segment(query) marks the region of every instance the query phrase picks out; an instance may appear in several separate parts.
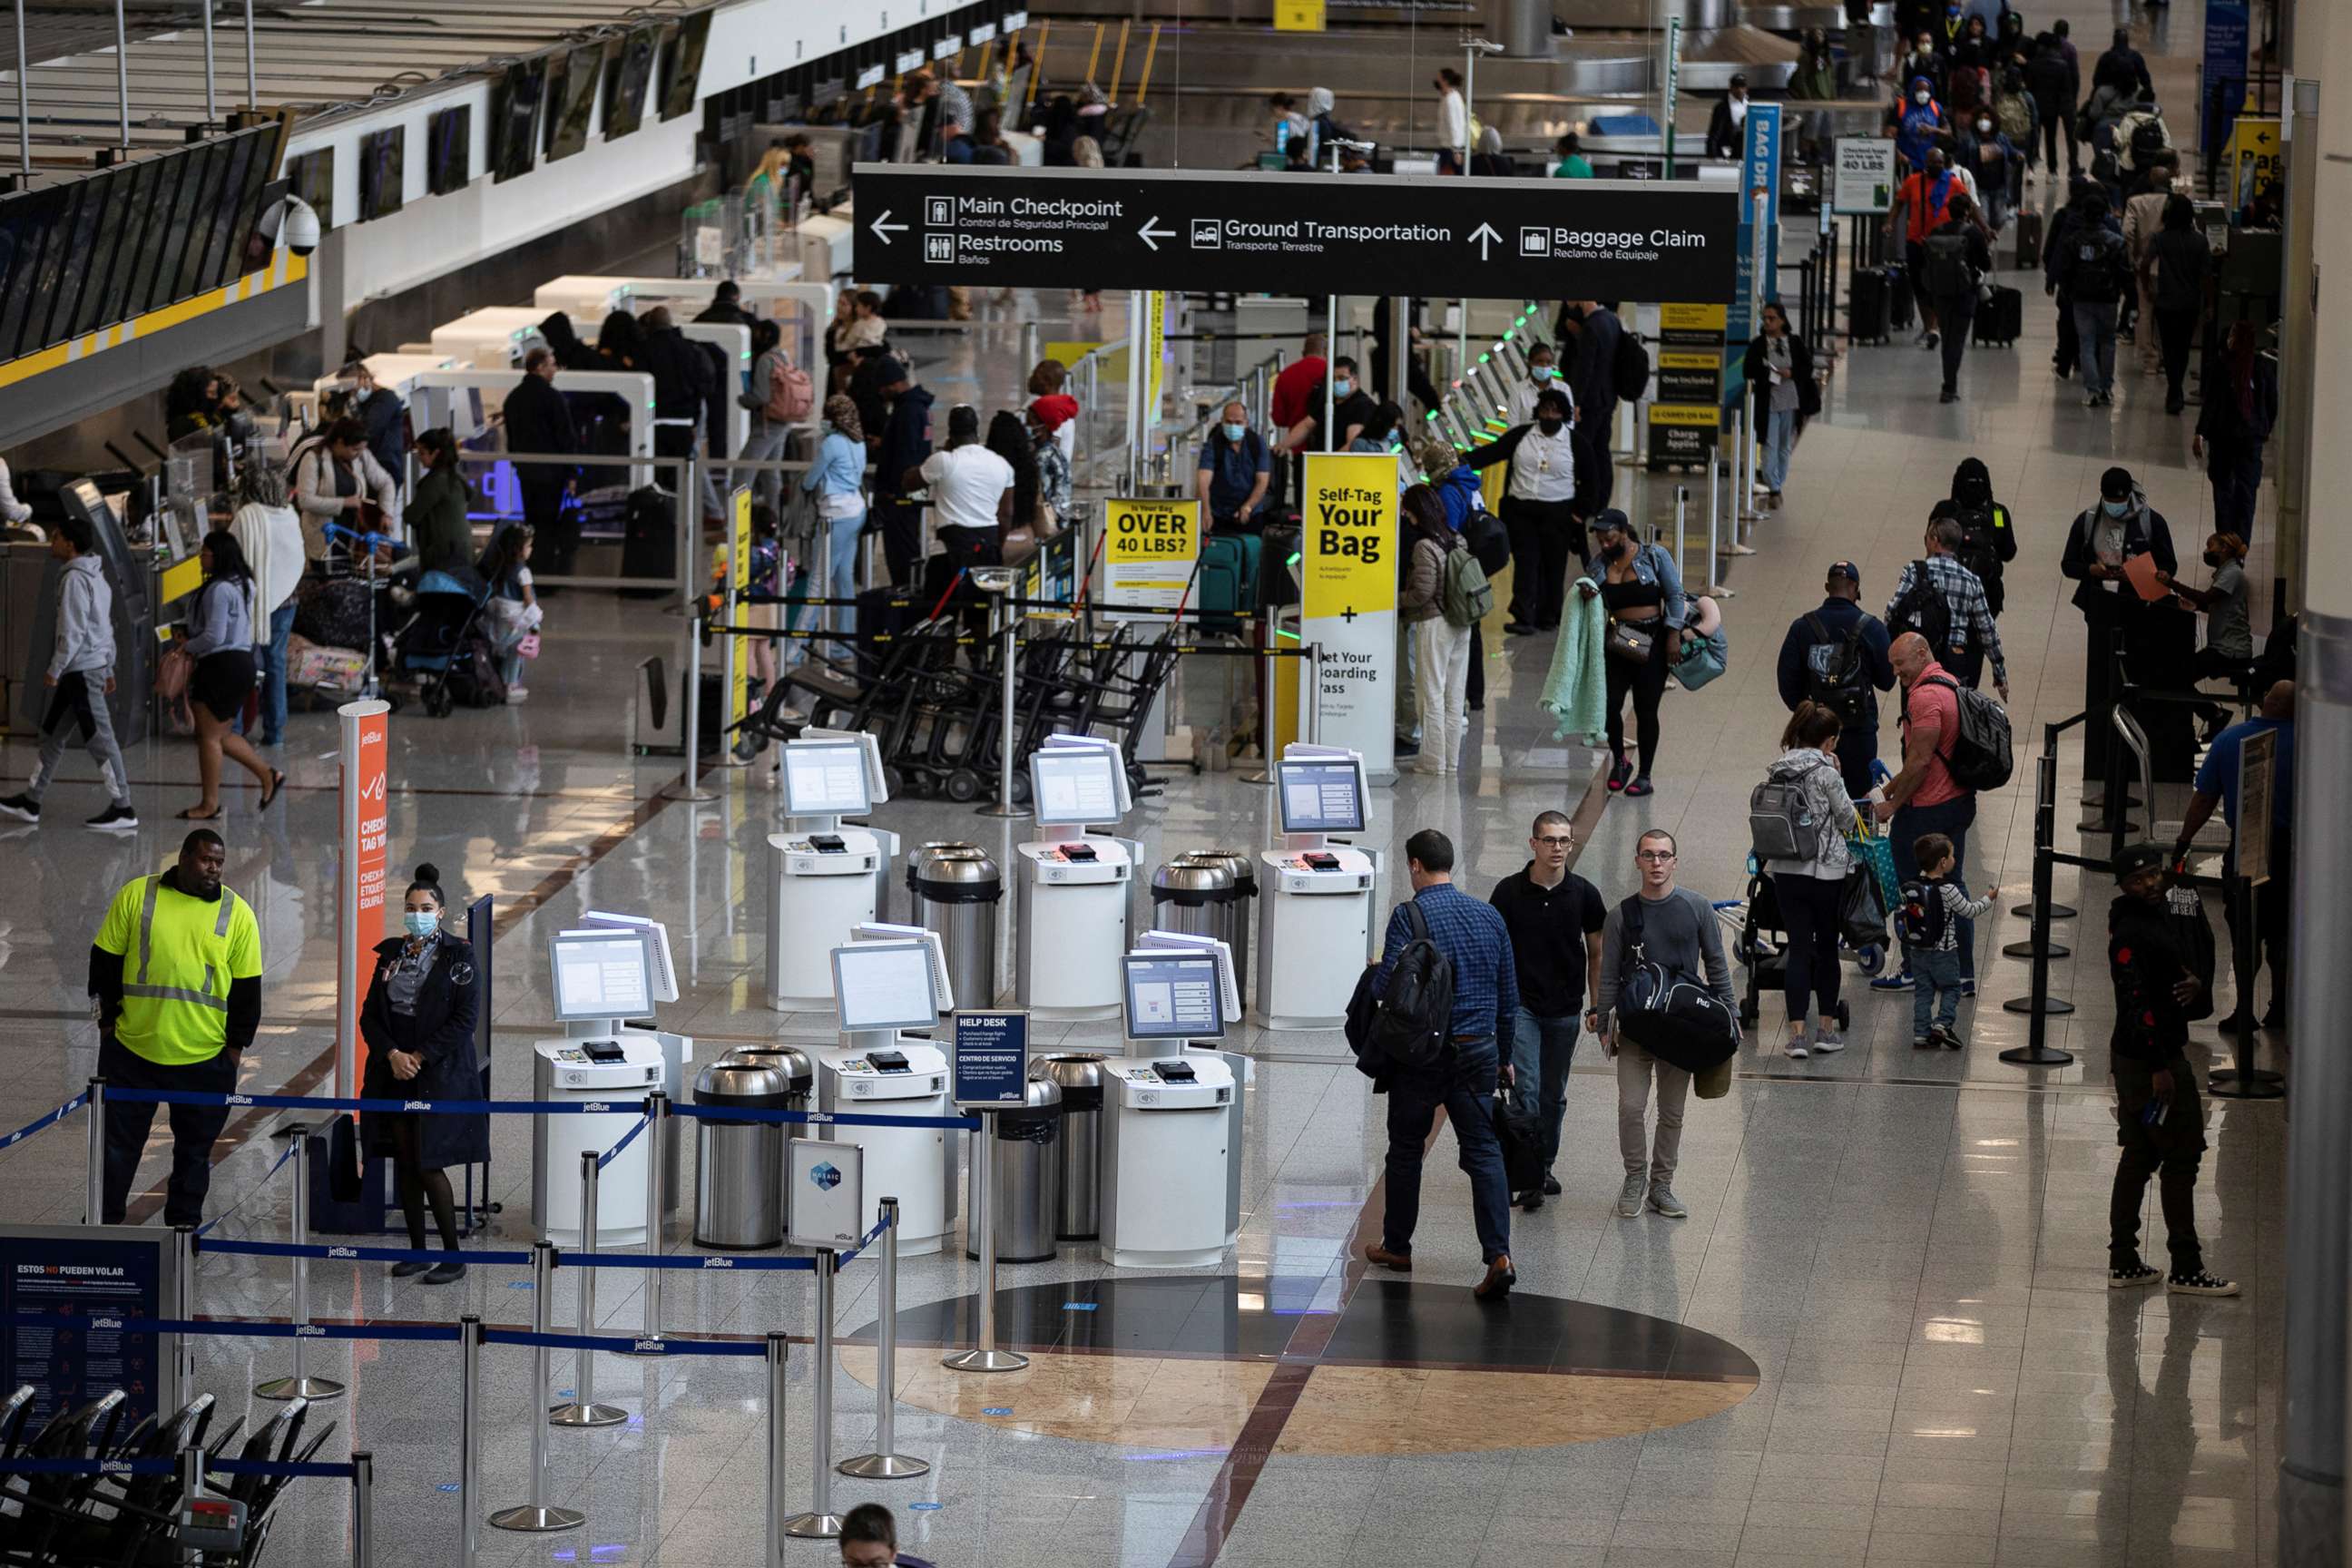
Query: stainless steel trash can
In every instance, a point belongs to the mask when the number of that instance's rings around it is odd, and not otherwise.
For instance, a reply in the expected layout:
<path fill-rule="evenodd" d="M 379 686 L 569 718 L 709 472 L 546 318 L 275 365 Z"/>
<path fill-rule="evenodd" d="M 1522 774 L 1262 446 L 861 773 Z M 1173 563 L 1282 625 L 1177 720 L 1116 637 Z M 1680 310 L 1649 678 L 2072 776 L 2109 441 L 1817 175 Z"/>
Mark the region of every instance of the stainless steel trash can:
<path fill-rule="evenodd" d="M 785 1128 L 777 1122 L 696 1117 L 698 1125 L 694 1242 L 697 1246 L 723 1250 L 759 1250 L 781 1246 L 784 1231 L 783 1153 Z M 702 1070 L 695 1083 L 696 1106 L 782 1110 L 794 1108 L 788 1073 L 757 1060 L 730 1057 Z"/>
<path fill-rule="evenodd" d="M 966 1140 L 973 1157 L 991 1157 L 990 1188 L 998 1259 L 1004 1264 L 1049 1260 L 1055 1257 L 1061 1178 L 1060 1146 L 1064 1131 L 1063 1097 L 1059 1085 L 1045 1079 L 1028 1081 L 1026 1106 L 988 1113 L 989 1135 Z M 966 1227 L 968 1258 L 979 1258 L 977 1215 Z"/>
<path fill-rule="evenodd" d="M 1237 898 L 1224 909 L 1234 926 L 1231 933 L 1217 931 L 1233 948 L 1236 987 L 1246 1005 L 1249 997 L 1250 965 L 1254 952 L 1252 944 L 1253 909 L 1258 891 L 1255 858 L 1247 851 L 1222 848 L 1187 852 L 1176 858 L 1179 864 L 1223 865 L 1232 874 Z"/>
<path fill-rule="evenodd" d="M 940 933 L 955 1004 L 961 1008 L 985 1009 L 994 1005 L 996 995 L 996 954 L 999 910 L 1003 895 L 1003 877 L 993 859 L 976 845 L 934 842 L 919 847 L 908 857 L 906 880 L 911 901 L 908 922 Z"/>
<path fill-rule="evenodd" d="M 1049 1081 L 1061 1090 L 1062 1129 L 1055 1157 L 1059 1173 L 1055 1235 L 1061 1241 L 1096 1239 L 1100 1230 L 1100 1152 L 1103 1100 L 1102 1054 L 1074 1053 L 1035 1057 L 1029 1065 L 1032 1080 Z"/>

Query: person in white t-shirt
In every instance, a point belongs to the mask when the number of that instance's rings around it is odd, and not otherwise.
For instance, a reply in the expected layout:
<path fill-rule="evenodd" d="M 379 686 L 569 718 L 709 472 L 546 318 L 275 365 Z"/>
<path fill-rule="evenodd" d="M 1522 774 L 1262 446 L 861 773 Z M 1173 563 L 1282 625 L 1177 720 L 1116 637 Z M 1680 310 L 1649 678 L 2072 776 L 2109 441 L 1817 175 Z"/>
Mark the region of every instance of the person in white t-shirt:
<path fill-rule="evenodd" d="M 958 572 L 1002 563 L 1000 529 L 1010 521 L 1014 475 L 1011 464 L 982 443 L 979 412 L 970 405 L 957 405 L 948 413 L 948 444 L 903 476 L 901 493 L 929 489 L 933 550 L 927 567 L 925 598 L 935 605 Z"/>
<path fill-rule="evenodd" d="M 1469 127 L 1467 107 L 1463 92 L 1464 74 L 1449 67 L 1441 68 L 1433 84 L 1440 95 L 1439 118 L 1439 174 L 1458 174 L 1467 173 L 1469 153 Z"/>
<path fill-rule="evenodd" d="M 296 597 L 306 566 L 306 544 L 299 516 L 293 505 L 283 475 L 265 462 L 246 464 L 239 481 L 239 508 L 231 520 L 230 531 L 236 538 L 252 574 L 252 622 L 260 676 L 260 744 L 279 745 L 288 709 L 287 668 L 289 643 L 297 611 Z"/>

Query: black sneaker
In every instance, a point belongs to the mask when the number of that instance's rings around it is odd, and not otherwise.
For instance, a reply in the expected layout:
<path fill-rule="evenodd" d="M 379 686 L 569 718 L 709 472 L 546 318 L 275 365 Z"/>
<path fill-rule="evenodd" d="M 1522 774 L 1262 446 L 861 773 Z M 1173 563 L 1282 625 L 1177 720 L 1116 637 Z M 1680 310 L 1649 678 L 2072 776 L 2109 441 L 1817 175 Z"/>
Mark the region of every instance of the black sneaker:
<path fill-rule="evenodd" d="M 87 820 L 85 826 L 93 829 L 108 831 L 135 830 L 140 825 L 135 809 L 127 804 L 112 804 L 101 814 Z"/>
<path fill-rule="evenodd" d="M 2274 999 L 2263 1014 L 2260 1022 L 2263 1028 L 2275 1030 L 2286 1027 L 2287 1015 L 2285 1007 L 2282 1001 Z"/>
<path fill-rule="evenodd" d="M 1409 758 L 1418 756 L 1422 748 L 1418 742 L 1399 739 L 1393 743 L 1392 755 L 1398 758 Z"/>
<path fill-rule="evenodd" d="M 424 1283 L 430 1285 L 443 1285 L 461 1279 L 467 1274 L 467 1264 L 453 1258 L 433 1267 L 424 1277 Z"/>
<path fill-rule="evenodd" d="M 1514 1195 L 1514 1203 L 1524 1212 L 1534 1212 L 1541 1208 L 1543 1202 L 1543 1195 L 1541 1192 L 1531 1189 Z"/>
<path fill-rule="evenodd" d="M 2107 1284 L 2110 1289 L 2130 1289 L 2153 1285 L 2164 1278 L 2161 1272 L 2143 1262 L 2136 1262 L 2128 1267 L 2110 1268 Z"/>
<path fill-rule="evenodd" d="M 1542 1180 L 1542 1193 L 1548 1196 L 1561 1195 L 1562 1187 L 1557 1179 L 1548 1172 Z"/>
<path fill-rule="evenodd" d="M 436 1266 L 422 1259 L 409 1258 L 392 1264 L 387 1271 L 389 1277 L 396 1279 L 411 1278 L 426 1272 Z"/>
<path fill-rule="evenodd" d="M 1930 1028 L 1929 1037 L 1931 1042 L 1948 1050 L 1960 1050 L 1963 1043 L 1954 1029 L 1939 1024 Z"/>
<path fill-rule="evenodd" d="M 0 813 L 27 822 L 38 823 L 41 808 L 39 803 L 20 793 L 0 799 Z"/>
<path fill-rule="evenodd" d="M 2166 1286 L 2168 1293 L 2212 1297 L 2227 1297 L 2238 1295 L 2240 1288 L 2235 1281 L 2221 1279 L 2201 1268 L 2193 1274 L 2174 1273 L 2167 1278 Z"/>

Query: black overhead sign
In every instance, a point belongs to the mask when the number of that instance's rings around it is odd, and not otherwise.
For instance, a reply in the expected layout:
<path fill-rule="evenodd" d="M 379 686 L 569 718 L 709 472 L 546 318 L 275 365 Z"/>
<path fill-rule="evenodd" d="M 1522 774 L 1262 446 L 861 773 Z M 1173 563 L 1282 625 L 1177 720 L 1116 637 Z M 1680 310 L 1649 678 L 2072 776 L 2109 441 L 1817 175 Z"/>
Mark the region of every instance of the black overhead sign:
<path fill-rule="evenodd" d="M 1409 294 L 1512 299 L 1588 298 L 1690 301 L 1728 300 L 1736 283 L 1738 195 L 1731 187 L 1664 182 L 986 167 L 858 163 L 853 171 L 856 275 L 862 282 L 1127 289 L 1189 289 L 1351 295 Z"/>

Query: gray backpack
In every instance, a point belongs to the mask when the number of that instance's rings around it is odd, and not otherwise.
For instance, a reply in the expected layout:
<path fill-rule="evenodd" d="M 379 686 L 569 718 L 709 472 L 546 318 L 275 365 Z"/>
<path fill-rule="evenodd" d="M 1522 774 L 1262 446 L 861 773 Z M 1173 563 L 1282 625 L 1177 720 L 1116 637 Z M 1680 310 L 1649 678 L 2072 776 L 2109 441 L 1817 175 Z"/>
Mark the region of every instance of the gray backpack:
<path fill-rule="evenodd" d="M 1818 860 L 1827 834 L 1835 830 L 1832 825 L 1823 820 L 1809 799 L 1808 785 L 1812 770 L 1791 778 L 1768 777 L 1750 792 L 1751 847 L 1759 862 Z"/>

